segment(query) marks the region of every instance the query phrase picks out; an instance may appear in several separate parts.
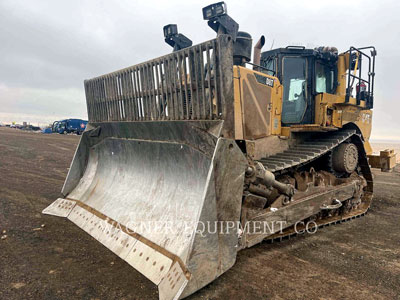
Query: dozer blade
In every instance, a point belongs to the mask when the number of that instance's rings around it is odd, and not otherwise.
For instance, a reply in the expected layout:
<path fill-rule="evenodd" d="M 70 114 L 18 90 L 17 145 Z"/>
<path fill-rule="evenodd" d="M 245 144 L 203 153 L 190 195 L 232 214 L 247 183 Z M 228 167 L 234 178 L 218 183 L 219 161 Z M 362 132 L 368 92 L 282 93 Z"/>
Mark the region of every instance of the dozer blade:
<path fill-rule="evenodd" d="M 90 124 L 78 147 L 62 192 L 65 197 L 58 199 L 43 211 L 42 213 L 66 217 L 107 247 L 158 286 L 160 299 L 176 299 L 186 297 L 215 279 L 233 265 L 236 258 L 238 235 L 236 230 L 221 232 L 219 227 L 226 221 L 236 222 L 240 219 L 241 201 L 246 161 L 238 146 L 232 141 L 221 137 L 222 121 L 165 121 L 161 122 L 121 122 Z M 206 230 L 208 224 L 215 224 L 218 228 Z"/>

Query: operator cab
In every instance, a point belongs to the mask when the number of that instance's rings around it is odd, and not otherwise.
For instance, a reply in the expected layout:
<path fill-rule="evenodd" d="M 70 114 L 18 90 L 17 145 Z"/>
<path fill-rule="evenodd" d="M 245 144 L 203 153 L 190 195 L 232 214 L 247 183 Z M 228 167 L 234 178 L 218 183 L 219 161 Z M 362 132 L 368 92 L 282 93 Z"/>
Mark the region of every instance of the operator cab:
<path fill-rule="evenodd" d="M 305 49 L 305 47 L 289 46 L 290 47 L 276 49 L 268 51 L 262 53 L 260 62 L 262 69 L 261 71 L 269 75 L 277 77 L 283 85 L 282 122 L 284 126 L 289 126 L 293 124 L 310 124 L 314 123 L 314 95 L 321 93 L 327 93 L 334 94 L 337 86 L 337 66 L 338 54 L 336 48 L 310 49 Z"/>

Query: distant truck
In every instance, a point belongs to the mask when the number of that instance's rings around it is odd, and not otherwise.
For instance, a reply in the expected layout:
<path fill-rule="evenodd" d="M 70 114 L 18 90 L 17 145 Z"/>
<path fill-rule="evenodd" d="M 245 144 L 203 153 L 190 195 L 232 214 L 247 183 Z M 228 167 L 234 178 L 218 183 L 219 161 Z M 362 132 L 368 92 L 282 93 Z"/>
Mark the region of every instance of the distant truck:
<path fill-rule="evenodd" d="M 61 134 L 68 133 L 75 133 L 78 135 L 82 134 L 82 133 L 85 129 L 88 122 L 88 121 L 83 120 L 79 119 L 64 119 L 66 120 L 55 121 L 52 126 L 52 132 Z"/>

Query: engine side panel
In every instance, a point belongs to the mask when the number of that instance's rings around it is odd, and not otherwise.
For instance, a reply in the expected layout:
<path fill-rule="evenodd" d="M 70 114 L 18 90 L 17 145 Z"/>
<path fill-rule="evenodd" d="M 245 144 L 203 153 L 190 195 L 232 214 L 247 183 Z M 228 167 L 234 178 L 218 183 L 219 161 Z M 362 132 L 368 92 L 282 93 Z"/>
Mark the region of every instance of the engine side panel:
<path fill-rule="evenodd" d="M 235 121 L 236 139 L 254 140 L 272 135 L 279 135 L 281 130 L 282 86 L 277 78 L 252 70 L 237 66 L 234 67 L 235 95 Z"/>

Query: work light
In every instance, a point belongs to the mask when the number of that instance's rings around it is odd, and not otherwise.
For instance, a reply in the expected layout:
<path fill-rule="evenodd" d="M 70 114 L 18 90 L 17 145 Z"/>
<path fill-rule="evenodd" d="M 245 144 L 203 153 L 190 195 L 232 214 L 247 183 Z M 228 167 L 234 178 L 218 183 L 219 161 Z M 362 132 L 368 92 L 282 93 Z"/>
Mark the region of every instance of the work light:
<path fill-rule="evenodd" d="M 227 12 L 226 4 L 223 2 L 217 2 L 219 3 L 212 4 L 203 8 L 203 19 L 205 20 L 209 20 L 216 17 L 221 16 L 226 14 Z"/>
<path fill-rule="evenodd" d="M 178 33 L 177 25 L 175 24 L 168 24 L 163 27 L 163 31 L 165 39 L 165 42 L 175 49 L 172 51 L 177 51 L 191 46 L 192 45 L 192 41 L 188 38 L 182 34 Z"/>
<path fill-rule="evenodd" d="M 164 36 L 165 38 L 169 38 L 170 37 L 178 34 L 177 24 L 168 24 L 163 27 Z"/>

